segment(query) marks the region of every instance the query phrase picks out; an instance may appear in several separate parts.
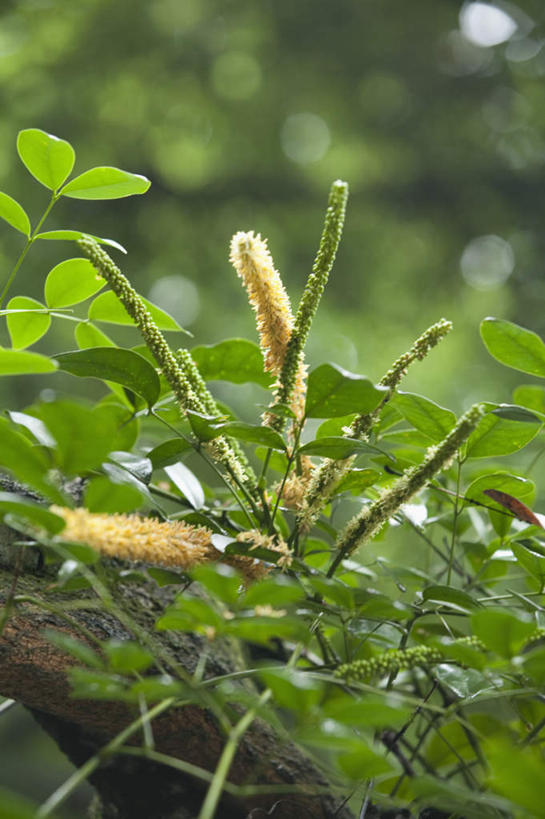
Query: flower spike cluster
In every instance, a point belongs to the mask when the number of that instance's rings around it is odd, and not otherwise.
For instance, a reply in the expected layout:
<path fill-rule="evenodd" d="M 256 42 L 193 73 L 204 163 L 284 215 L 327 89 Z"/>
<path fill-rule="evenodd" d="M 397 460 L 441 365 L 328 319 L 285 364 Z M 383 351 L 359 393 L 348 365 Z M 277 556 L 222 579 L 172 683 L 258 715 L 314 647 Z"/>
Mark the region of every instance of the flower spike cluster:
<path fill-rule="evenodd" d="M 379 385 L 385 387 L 389 390 L 376 408 L 371 412 L 356 416 L 346 433 L 349 438 L 365 439 L 373 425 L 377 421 L 381 411 L 406 373 L 409 365 L 415 361 L 424 359 L 430 350 L 452 330 L 452 323 L 444 318 L 430 327 L 416 340 L 410 349 L 397 359 L 385 375 L 381 378 Z M 299 519 L 299 524 L 303 530 L 309 530 L 322 509 L 329 501 L 341 479 L 347 474 L 355 458 L 351 457 L 340 461 L 326 459 L 313 475 Z"/>
<path fill-rule="evenodd" d="M 182 357 L 181 367 L 141 298 L 126 277 L 114 263 L 107 253 L 92 238 L 86 237 L 77 242 L 80 247 L 100 274 L 108 283 L 117 297 L 140 330 L 148 347 L 173 391 L 183 411 L 191 410 L 203 413 L 207 411 L 204 402 L 197 392 L 207 389 L 203 382 L 191 382 L 192 370 L 188 373 Z M 223 438 L 218 438 L 210 446 L 210 454 L 217 460 L 222 462 L 239 483 L 245 484 L 249 491 L 254 493 L 256 488 L 256 478 L 246 460 L 242 461 L 228 441 Z"/>

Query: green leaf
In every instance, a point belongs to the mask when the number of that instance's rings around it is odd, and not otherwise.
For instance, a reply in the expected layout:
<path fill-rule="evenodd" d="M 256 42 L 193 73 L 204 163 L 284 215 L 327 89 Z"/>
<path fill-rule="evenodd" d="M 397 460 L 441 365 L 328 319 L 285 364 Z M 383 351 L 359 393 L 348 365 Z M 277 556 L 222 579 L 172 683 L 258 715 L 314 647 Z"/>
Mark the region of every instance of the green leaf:
<path fill-rule="evenodd" d="M 311 371 L 308 378 L 308 384 L 305 408 L 305 416 L 315 418 L 327 418 L 347 415 L 351 413 L 368 413 L 377 407 L 387 391 L 386 387 L 375 387 L 370 380 L 363 376 L 351 373 L 336 365 L 326 363 Z"/>
<path fill-rule="evenodd" d="M 238 599 L 241 586 L 241 579 L 238 573 L 232 567 L 219 563 L 217 564 L 203 564 L 192 569 L 191 576 L 205 587 L 214 599 L 218 599 L 230 606 L 232 606 Z"/>
<path fill-rule="evenodd" d="M 316 438 L 333 437 L 342 437 L 348 434 L 346 431 L 350 426 L 355 417 L 354 413 L 347 415 L 325 420 L 325 421 L 321 423 L 316 431 Z"/>
<path fill-rule="evenodd" d="M 80 668 L 71 668 L 68 672 L 68 677 L 72 687 L 71 696 L 75 698 L 102 700 L 125 700 L 125 687 L 123 679 L 116 675 L 104 672 Z"/>
<path fill-rule="evenodd" d="M 518 617 L 513 612 L 497 609 L 488 609 L 484 611 L 478 611 L 472 615 L 472 630 L 474 635 L 480 638 L 488 648 L 505 658 L 509 658 L 517 654 L 525 642 L 536 628 L 531 616 L 519 611 Z"/>
<path fill-rule="evenodd" d="M 476 502 L 484 505 L 499 514 L 490 513 L 491 521 L 498 535 L 503 536 L 508 532 L 513 519 L 501 505 L 484 492 L 491 489 L 502 491 L 526 503 L 532 503 L 535 496 L 535 485 L 532 481 L 507 473 L 497 472 L 481 476 L 473 481 L 467 489 L 463 497 L 466 502 Z"/>
<path fill-rule="evenodd" d="M 385 759 L 383 754 L 375 752 L 363 741 L 358 739 L 353 739 L 351 744 L 353 748 L 344 751 L 338 755 L 338 764 L 342 771 L 350 778 L 358 782 L 362 779 L 362 771 L 365 771 L 365 777 L 373 777 L 383 775 L 394 771 L 392 764 L 389 760 Z"/>
<path fill-rule="evenodd" d="M 545 377 L 545 345 L 540 337 L 535 333 L 511 322 L 490 317 L 483 320 L 480 329 L 482 339 L 490 354 L 502 364 L 523 372 L 539 376 Z"/>
<path fill-rule="evenodd" d="M 90 322 L 81 322 L 76 325 L 74 334 L 76 341 L 80 349 L 86 349 L 94 347 L 104 347 L 109 346 L 114 347 L 118 346 L 101 330 Z"/>
<path fill-rule="evenodd" d="M 272 575 L 261 581 L 250 586 L 246 591 L 241 603 L 246 608 L 253 608 L 258 605 L 270 605 L 274 607 L 282 607 L 289 604 L 298 602 L 305 597 L 304 591 L 298 583 L 294 580 L 281 574 Z"/>
<path fill-rule="evenodd" d="M 145 193 L 152 183 L 144 176 L 135 174 L 113 167 L 104 166 L 93 168 L 81 174 L 73 179 L 62 189 L 61 194 L 72 198 L 88 200 L 98 200 L 115 199 Z"/>
<path fill-rule="evenodd" d="M 350 491 L 354 495 L 361 494 L 367 488 L 380 480 L 381 474 L 378 470 L 366 468 L 362 469 L 354 468 L 342 479 L 335 489 L 335 494 L 346 491 Z"/>
<path fill-rule="evenodd" d="M 356 439 L 340 437 L 321 437 L 304 445 L 297 451 L 301 454 L 320 456 L 337 460 L 341 460 L 347 458 L 353 454 L 372 451 L 377 452 L 379 450 L 363 441 Z"/>
<path fill-rule="evenodd" d="M 48 231 L 36 234 L 35 239 L 50 240 L 64 240 L 77 241 L 83 238 L 90 238 L 99 244 L 103 244 L 119 250 L 126 255 L 126 249 L 119 243 L 112 239 L 100 237 L 80 231 L 68 229 L 63 230 L 58 230 Z"/>
<path fill-rule="evenodd" d="M 511 542 L 510 546 L 517 561 L 522 568 L 538 581 L 541 590 L 545 583 L 545 557 L 534 554 L 522 545 L 516 542 Z"/>
<path fill-rule="evenodd" d="M 285 451 L 287 446 L 281 435 L 273 429 L 264 426 L 247 424 L 242 422 L 226 422 L 228 423 L 215 424 L 214 427 L 218 434 L 226 435 L 234 438 L 252 443 L 261 444 L 278 451 Z"/>
<path fill-rule="evenodd" d="M 513 400 L 515 404 L 520 405 L 539 412 L 545 415 L 545 388 L 538 385 L 521 385 L 514 390 L 513 395 Z"/>
<path fill-rule="evenodd" d="M 434 585 L 428 587 L 423 590 L 422 595 L 424 601 L 440 604 L 455 610 L 467 613 L 472 611 L 481 605 L 468 594 L 459 589 L 444 585 Z"/>
<path fill-rule="evenodd" d="M 6 309 L 19 312 L 7 313 L 7 325 L 13 349 L 20 350 L 30 346 L 42 337 L 49 329 L 51 322 L 51 317 L 42 303 L 32 298 L 20 296 L 16 296 L 10 300 Z"/>
<path fill-rule="evenodd" d="M 218 421 L 219 416 L 214 416 L 189 410 L 187 416 L 193 433 L 199 441 L 209 441 L 222 434 L 215 428 Z"/>
<path fill-rule="evenodd" d="M 50 534 L 58 534 L 65 526 L 65 522 L 63 518 L 55 514 L 42 505 L 40 505 L 25 497 L 14 493 L 0 491 L 0 517 L 2 518 L 7 514 L 14 514 L 29 521 L 32 524 L 40 528 L 46 529 Z"/>
<path fill-rule="evenodd" d="M 531 748 L 515 747 L 510 743 L 500 740 L 488 742 L 486 749 L 486 757 L 490 772 L 490 782 L 494 791 L 506 797 L 525 811 L 524 817 L 545 817 L 543 798 L 543 782 L 545 775 L 545 766 L 539 748 Z M 516 816 L 524 815 L 517 811 Z"/>
<path fill-rule="evenodd" d="M 43 185 L 53 191 L 57 191 L 71 172 L 75 162 L 75 153 L 70 143 L 39 129 L 27 129 L 19 132 L 17 140 L 17 148 L 19 156 L 30 173 Z"/>
<path fill-rule="evenodd" d="M 43 355 L 36 353 L 0 348 L 0 376 L 9 375 L 47 373 L 55 371 L 58 366 L 55 360 Z"/>
<path fill-rule="evenodd" d="M 0 217 L 17 230 L 21 232 L 29 238 L 31 229 L 29 218 L 22 206 L 14 199 L 7 194 L 0 192 Z"/>
<path fill-rule="evenodd" d="M 272 690 L 276 704 L 292 711 L 304 712 L 317 705 L 322 696 L 323 688 L 322 682 L 301 671 L 287 667 L 280 667 L 272 669 L 264 669 L 258 673 L 266 686 Z"/>
<path fill-rule="evenodd" d="M 527 423 L 543 423 L 543 418 L 523 407 L 517 405 L 507 404 L 499 404 L 495 409 L 491 410 L 492 414 L 504 419 Z"/>
<path fill-rule="evenodd" d="M 61 308 L 71 306 L 84 300 L 93 295 L 107 283 L 97 272 L 91 262 L 87 259 L 78 257 L 66 260 L 56 265 L 49 273 L 46 279 L 44 290 L 45 299 L 48 306 L 52 308 Z"/>
<path fill-rule="evenodd" d="M 57 360 L 61 369 L 79 377 L 91 377 L 121 384 L 144 398 L 150 408 L 159 398 L 160 386 L 159 376 L 156 371 L 148 361 L 137 353 L 127 349 L 114 347 L 95 347 L 82 350 L 63 353 L 57 356 Z"/>
<path fill-rule="evenodd" d="M 4 787 L 0 787 L 0 819 L 35 819 L 39 806 L 35 803 L 29 801 L 25 798 L 8 790 Z"/>
<path fill-rule="evenodd" d="M 126 326 L 133 326 L 136 324 L 127 313 L 125 309 L 113 291 L 108 291 L 101 294 L 94 299 L 89 308 L 88 315 L 89 319 Z M 187 332 L 166 312 L 154 305 L 146 299 L 142 298 L 144 304 L 150 313 L 157 326 L 162 330 Z"/>
<path fill-rule="evenodd" d="M 261 350 L 255 343 L 242 339 L 235 338 L 223 341 L 215 345 L 194 347 L 191 351 L 191 355 L 203 377 L 206 381 L 223 380 L 238 384 L 250 382 L 256 383 L 265 388 L 270 387 L 274 380 L 272 376 L 264 371 L 264 362 Z"/>
<path fill-rule="evenodd" d="M 7 413 L 13 423 L 21 426 L 28 430 L 39 444 L 48 447 L 55 447 L 55 441 L 48 432 L 45 426 L 41 420 L 29 414 L 13 411 L 8 411 Z"/>
<path fill-rule="evenodd" d="M 522 448 L 537 435 L 540 429 L 540 423 L 525 423 L 506 419 L 488 412 L 480 421 L 469 437 L 465 445 L 465 455 L 469 458 L 479 458 L 509 454 Z"/>
<path fill-rule="evenodd" d="M 205 496 L 201 484 L 192 472 L 184 465 L 179 462 L 169 466 L 165 466 L 164 469 L 170 479 L 185 497 L 194 509 L 201 509 L 205 503 Z"/>
<path fill-rule="evenodd" d="M 0 417 L 0 466 L 6 469 L 18 479 L 36 489 L 46 497 L 61 505 L 65 505 L 65 500 L 60 492 L 48 483 L 45 477 L 50 466 L 45 452 L 32 444 L 27 437 L 14 429 L 6 419 Z"/>
<path fill-rule="evenodd" d="M 400 727 L 410 718 L 411 712 L 409 708 L 402 707 L 398 699 L 393 697 L 383 696 L 367 695 L 364 701 L 357 700 L 350 696 L 345 696 L 328 701 L 323 707 L 323 713 L 325 717 L 349 726 L 364 728 L 393 728 Z"/>
<path fill-rule="evenodd" d="M 440 406 L 434 402 L 422 396 L 406 392 L 397 392 L 390 402 L 413 427 L 426 435 L 435 442 L 442 441 L 456 424 L 456 414 Z"/>
<path fill-rule="evenodd" d="M 116 428 L 113 417 L 99 406 L 92 410 L 71 401 L 62 400 L 41 404 L 39 408 L 40 416 L 58 444 L 57 453 L 60 467 L 68 475 L 77 475 L 100 465 L 112 448 L 116 432 Z"/>
<path fill-rule="evenodd" d="M 45 629 L 44 634 L 48 641 L 83 664 L 91 668 L 98 669 L 102 669 L 104 665 L 99 655 L 87 644 L 63 632 Z"/>
<path fill-rule="evenodd" d="M 91 512 L 109 514 L 120 514 L 132 512 L 139 508 L 142 503 L 142 495 L 136 487 L 125 484 L 115 483 L 105 476 L 97 476 L 89 480 L 85 487 L 84 496 L 84 506 Z"/>
<path fill-rule="evenodd" d="M 126 674 L 143 671 L 150 667 L 154 661 L 152 655 L 137 643 L 133 641 L 122 640 L 113 638 L 103 643 L 103 647 L 109 662 L 110 669 L 117 673 Z"/>
<path fill-rule="evenodd" d="M 146 454 L 155 469 L 163 468 L 179 461 L 182 456 L 193 449 L 192 445 L 183 438 L 173 438 L 165 441 L 155 447 Z"/>

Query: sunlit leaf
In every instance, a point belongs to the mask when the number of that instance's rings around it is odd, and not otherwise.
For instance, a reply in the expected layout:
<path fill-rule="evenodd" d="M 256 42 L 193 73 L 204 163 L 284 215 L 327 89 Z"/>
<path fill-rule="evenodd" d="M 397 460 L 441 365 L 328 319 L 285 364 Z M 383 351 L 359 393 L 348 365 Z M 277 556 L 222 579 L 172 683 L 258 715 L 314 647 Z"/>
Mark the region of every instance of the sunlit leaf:
<path fill-rule="evenodd" d="M 503 418 L 489 412 L 480 421 L 467 440 L 465 447 L 465 453 L 467 458 L 481 458 L 509 454 L 520 449 L 530 442 L 537 434 L 541 427 L 540 422 L 521 422 Z"/>
<path fill-rule="evenodd" d="M 309 375 L 305 409 L 306 416 L 314 418 L 327 418 L 347 415 L 351 413 L 367 413 L 376 408 L 388 389 L 381 387 L 377 387 L 366 377 L 349 372 L 333 364 L 325 363 L 311 371 Z"/>
<path fill-rule="evenodd" d="M 16 296 L 7 303 L 7 310 L 12 310 L 17 312 L 8 313 L 6 319 L 12 345 L 15 350 L 20 350 L 32 345 L 42 337 L 49 329 L 51 322 L 51 318 L 44 304 L 32 298 L 21 296 Z"/>
<path fill-rule="evenodd" d="M 517 370 L 539 376 L 545 377 L 545 344 L 537 334 L 518 325 L 505 320 L 490 317 L 483 320 L 481 324 L 481 335 L 485 345 L 492 356 L 501 363 Z"/>
<path fill-rule="evenodd" d="M 90 322 L 81 322 L 76 325 L 74 333 L 77 344 L 80 349 L 86 349 L 96 347 L 117 346 L 104 332 Z"/>
<path fill-rule="evenodd" d="M 205 500 L 203 489 L 200 483 L 193 473 L 186 466 L 181 463 L 175 463 L 175 464 L 164 467 L 165 471 L 170 479 L 185 497 L 194 509 L 200 509 L 204 506 Z"/>
<path fill-rule="evenodd" d="M 223 380 L 235 383 L 253 382 L 268 388 L 273 382 L 272 376 L 264 371 L 264 362 L 262 353 L 258 345 L 247 340 L 235 338 L 226 340 L 214 345 L 193 347 L 191 354 L 205 381 L 218 380 Z"/>
<path fill-rule="evenodd" d="M 63 196 L 79 199 L 96 200 L 115 199 L 145 193 L 151 185 L 150 181 L 144 176 L 135 174 L 113 167 L 104 166 L 90 169 L 71 180 L 61 191 Z"/>
<path fill-rule="evenodd" d="M 77 475 L 101 464 L 112 447 L 116 430 L 114 422 L 107 412 L 102 412 L 100 407 L 93 410 L 71 401 L 61 400 L 42 404 L 39 408 L 40 417 L 58 444 L 57 453 L 61 469 L 68 475 Z"/>
<path fill-rule="evenodd" d="M 9 350 L 0 348 L 0 376 L 9 375 L 47 373 L 55 371 L 58 366 L 55 360 L 43 355 L 31 352 L 15 350 Z"/>
<path fill-rule="evenodd" d="M 17 230 L 30 237 L 31 228 L 28 216 L 22 206 L 14 199 L 7 194 L 0 192 L 0 217 Z"/>
<path fill-rule="evenodd" d="M 80 231 L 68 229 L 69 230 L 55 230 L 39 233 L 33 238 L 45 240 L 62 240 L 77 241 L 83 238 L 90 238 L 99 244 L 103 244 L 119 250 L 126 255 L 126 249 L 119 243 L 112 239 L 100 237 Z"/>
<path fill-rule="evenodd" d="M 53 191 L 57 191 L 73 169 L 75 158 L 75 153 L 70 143 L 39 129 L 27 129 L 19 132 L 17 140 L 17 150 L 22 161 L 31 174 L 43 185 Z"/>
<path fill-rule="evenodd" d="M 456 422 L 456 414 L 440 406 L 434 402 L 422 396 L 411 393 L 397 392 L 390 402 L 412 426 L 429 437 L 433 441 L 438 442 L 445 438 L 454 426 Z"/>
<path fill-rule="evenodd" d="M 101 294 L 94 299 L 89 308 L 88 315 L 89 319 L 104 322 L 127 326 L 134 326 L 134 322 L 116 296 L 111 290 Z M 187 332 L 165 311 L 143 298 L 142 300 L 160 330 L 180 331 Z"/>
<path fill-rule="evenodd" d="M 45 299 L 48 306 L 52 308 L 68 307 L 81 302 L 93 295 L 106 284 L 105 280 L 99 275 L 90 261 L 84 258 L 72 258 L 57 264 L 49 273 L 46 279 L 44 290 Z"/>

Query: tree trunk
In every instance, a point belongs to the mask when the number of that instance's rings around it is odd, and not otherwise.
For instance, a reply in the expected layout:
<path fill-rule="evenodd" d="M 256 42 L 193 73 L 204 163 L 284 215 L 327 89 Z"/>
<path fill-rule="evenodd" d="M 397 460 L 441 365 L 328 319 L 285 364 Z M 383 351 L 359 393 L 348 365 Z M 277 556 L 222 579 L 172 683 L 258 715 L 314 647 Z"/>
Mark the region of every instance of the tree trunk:
<path fill-rule="evenodd" d="M 79 623 L 99 638 L 135 639 L 135 635 L 116 618 L 100 609 L 92 591 L 64 592 L 51 588 L 53 578 L 39 564 L 34 548 L 24 550 L 16 585 L 16 594 L 27 598 L 16 603 L 0 637 L 0 693 L 25 705 L 76 766 L 81 766 L 138 716 L 133 707 L 117 701 L 72 699 L 65 671 L 76 662 L 44 637 L 44 629 L 53 629 L 80 639 Z M 240 743 L 228 776 L 229 783 L 268 786 L 298 786 L 298 793 L 272 793 L 246 796 L 224 796 L 216 814 L 223 819 L 259 819 L 266 815 L 278 819 L 349 819 L 352 815 L 316 763 L 284 734 L 261 719 L 254 720 Z M 146 758 L 116 754 L 106 758 L 90 777 L 102 803 L 93 815 L 109 819 L 190 819 L 197 816 L 204 797 L 206 783 Z M 163 654 L 191 674 L 204 651 L 209 652 L 205 678 L 240 670 L 240 646 L 222 639 L 211 643 L 196 634 L 177 632 L 154 632 L 154 622 L 174 596 L 173 586 L 159 587 L 152 581 L 116 585 L 116 600 L 146 634 L 153 635 Z M 156 751 L 214 772 L 225 740 L 214 716 L 202 706 L 190 705 L 168 709 L 151 723 Z M 5 604 L 13 588 L 18 548 L 12 545 L 17 534 L 4 525 L 0 532 L 0 602 Z M 57 605 L 57 611 L 69 613 L 69 619 L 40 607 L 40 603 Z M 135 734 L 127 743 L 142 747 L 142 734 Z M 238 684 L 247 689 L 253 686 L 247 680 Z"/>

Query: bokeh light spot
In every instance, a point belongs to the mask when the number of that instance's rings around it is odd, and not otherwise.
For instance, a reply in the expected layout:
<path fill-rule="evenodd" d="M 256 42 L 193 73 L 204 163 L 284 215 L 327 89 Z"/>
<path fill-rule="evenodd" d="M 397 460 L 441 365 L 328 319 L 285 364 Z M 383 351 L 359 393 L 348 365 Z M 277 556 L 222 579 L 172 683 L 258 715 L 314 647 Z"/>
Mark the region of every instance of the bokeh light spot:
<path fill-rule="evenodd" d="M 484 235 L 471 240 L 463 251 L 460 262 L 461 270 L 464 279 L 473 288 L 479 290 L 490 290 L 501 286 L 509 277 L 514 270 L 515 262 L 514 252 L 509 242 L 496 235 Z"/>
<path fill-rule="evenodd" d="M 293 161 L 303 165 L 320 160 L 325 154 L 330 146 L 331 138 L 329 129 L 325 121 L 316 114 L 304 112 L 288 116 L 283 125 L 280 136 L 282 148 L 286 156 Z"/>
<path fill-rule="evenodd" d="M 459 19 L 461 31 L 470 42 L 482 47 L 491 47 L 505 42 L 511 38 L 517 29 L 517 22 L 506 12 L 494 5 L 482 2 L 471 2 L 465 4 L 461 9 Z"/>
<path fill-rule="evenodd" d="M 158 279 L 152 286 L 149 293 L 149 299 L 174 317 L 182 326 L 187 327 L 196 319 L 200 311 L 200 300 L 198 291 L 194 283 L 181 275 L 170 275 Z"/>
<path fill-rule="evenodd" d="M 211 78 L 214 89 L 218 95 L 227 99 L 238 100 L 248 99 L 257 92 L 261 84 L 261 69 L 256 59 L 247 53 L 234 51 L 221 54 L 217 57 L 212 66 Z"/>

